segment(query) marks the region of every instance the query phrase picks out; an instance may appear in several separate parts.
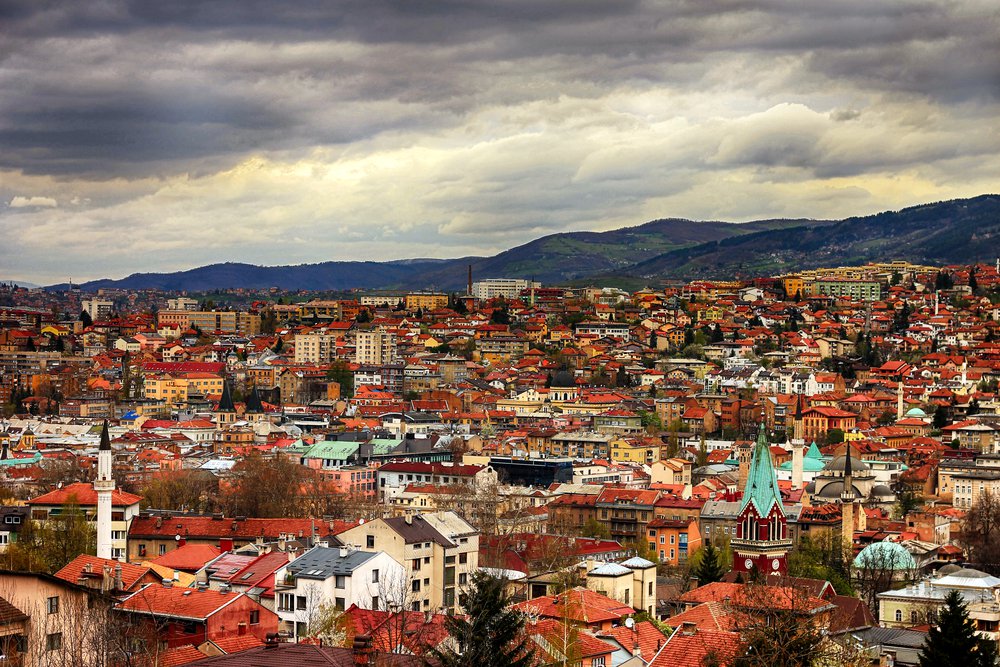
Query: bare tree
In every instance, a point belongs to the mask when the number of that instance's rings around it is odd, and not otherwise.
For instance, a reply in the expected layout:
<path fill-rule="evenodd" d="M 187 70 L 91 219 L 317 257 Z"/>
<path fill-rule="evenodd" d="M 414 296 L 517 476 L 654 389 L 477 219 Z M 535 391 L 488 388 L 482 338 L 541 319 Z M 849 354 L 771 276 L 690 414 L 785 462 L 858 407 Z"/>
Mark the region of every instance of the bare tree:
<path fill-rule="evenodd" d="M 976 504 L 971 507 L 962 521 L 960 539 L 969 555 L 969 559 L 980 569 L 992 575 L 1000 575 L 1000 497 L 986 491 L 979 495 Z"/>

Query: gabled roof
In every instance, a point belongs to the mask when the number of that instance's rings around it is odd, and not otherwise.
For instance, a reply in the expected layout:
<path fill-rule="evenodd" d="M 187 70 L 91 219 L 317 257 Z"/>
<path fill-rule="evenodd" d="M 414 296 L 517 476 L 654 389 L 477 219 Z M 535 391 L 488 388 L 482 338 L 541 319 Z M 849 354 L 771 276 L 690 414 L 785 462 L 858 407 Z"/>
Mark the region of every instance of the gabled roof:
<path fill-rule="evenodd" d="M 116 560 L 101 558 L 87 554 L 80 554 L 72 561 L 55 573 L 55 576 L 71 583 L 78 583 L 80 579 L 89 576 L 99 577 L 103 576 L 105 566 L 113 572 L 115 567 L 120 567 L 122 574 L 122 590 L 129 590 L 144 576 L 151 571 L 150 568 L 130 563 L 122 563 Z"/>
<path fill-rule="evenodd" d="M 97 494 L 91 484 L 82 482 L 67 485 L 61 488 L 34 498 L 28 501 L 28 505 L 62 505 L 73 500 L 80 506 L 97 506 Z M 141 496 L 136 495 L 116 489 L 112 491 L 112 506 L 123 507 L 137 504 L 142 500 Z"/>
<path fill-rule="evenodd" d="M 164 586 L 157 584 L 149 584 L 122 601 L 117 607 L 135 613 L 190 620 L 203 621 L 226 606 L 246 596 L 239 594 L 227 594 L 207 589 L 196 589 Z"/>

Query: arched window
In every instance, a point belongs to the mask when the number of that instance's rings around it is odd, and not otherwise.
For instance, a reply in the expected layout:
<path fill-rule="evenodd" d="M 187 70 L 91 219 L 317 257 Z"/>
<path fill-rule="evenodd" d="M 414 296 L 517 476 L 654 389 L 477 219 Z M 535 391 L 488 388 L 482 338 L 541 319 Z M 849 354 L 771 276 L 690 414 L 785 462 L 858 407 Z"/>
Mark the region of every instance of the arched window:
<path fill-rule="evenodd" d="M 918 616 L 917 612 L 914 610 L 910 612 L 910 622 L 915 625 L 918 621 Z"/>
<path fill-rule="evenodd" d="M 895 620 L 898 622 L 902 622 L 902 611 L 898 609 L 895 612 Z"/>

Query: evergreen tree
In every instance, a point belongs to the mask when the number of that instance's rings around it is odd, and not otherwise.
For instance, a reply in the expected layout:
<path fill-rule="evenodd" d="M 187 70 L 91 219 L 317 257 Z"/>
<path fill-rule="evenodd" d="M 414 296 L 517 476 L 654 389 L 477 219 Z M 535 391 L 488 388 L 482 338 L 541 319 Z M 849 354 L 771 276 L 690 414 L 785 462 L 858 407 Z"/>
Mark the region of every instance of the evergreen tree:
<path fill-rule="evenodd" d="M 524 616 L 519 612 L 508 608 L 509 600 L 505 590 L 505 580 L 479 572 L 472 575 L 470 587 L 466 590 L 465 617 L 449 617 L 446 621 L 447 630 L 454 641 L 454 647 L 435 650 L 434 659 L 443 667 L 527 667 L 534 664 L 534 656 L 527 636 L 524 631 Z"/>
<path fill-rule="evenodd" d="M 945 599 L 945 606 L 940 613 L 938 625 L 930 629 L 919 658 L 919 667 L 993 667 L 997 659 L 996 646 L 989 641 L 978 637 L 969 618 L 967 607 L 958 591 L 952 591 Z"/>
<path fill-rule="evenodd" d="M 722 579 L 724 572 L 718 557 L 718 551 L 710 541 L 702 548 L 700 559 L 691 575 L 698 579 L 699 586 L 717 582 Z"/>

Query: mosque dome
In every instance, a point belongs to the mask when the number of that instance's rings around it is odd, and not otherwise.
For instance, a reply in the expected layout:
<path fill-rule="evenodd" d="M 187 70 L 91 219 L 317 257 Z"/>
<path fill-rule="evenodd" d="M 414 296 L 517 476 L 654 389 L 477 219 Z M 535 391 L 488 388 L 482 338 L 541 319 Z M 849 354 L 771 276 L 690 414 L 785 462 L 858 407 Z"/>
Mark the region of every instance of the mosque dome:
<path fill-rule="evenodd" d="M 854 560 L 853 565 L 857 568 L 871 567 L 888 568 L 895 570 L 911 570 L 916 568 L 916 563 L 911 554 L 898 543 L 885 541 L 872 543 L 863 549 Z"/>
<path fill-rule="evenodd" d="M 826 465 L 824 469 L 829 471 L 844 472 L 846 465 L 846 456 L 837 456 Z M 852 474 L 856 474 L 870 471 L 870 466 L 852 455 L 851 460 Z"/>

